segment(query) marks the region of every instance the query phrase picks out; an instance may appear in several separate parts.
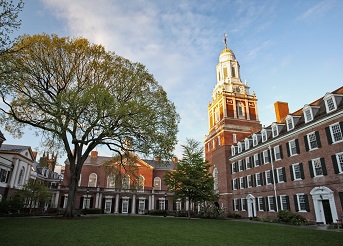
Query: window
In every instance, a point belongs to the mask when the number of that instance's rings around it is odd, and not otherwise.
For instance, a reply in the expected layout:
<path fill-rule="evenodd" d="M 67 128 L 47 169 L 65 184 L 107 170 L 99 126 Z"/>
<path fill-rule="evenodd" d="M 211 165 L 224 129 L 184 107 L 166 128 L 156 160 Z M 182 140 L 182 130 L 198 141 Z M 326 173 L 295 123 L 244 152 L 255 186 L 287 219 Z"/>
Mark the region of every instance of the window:
<path fill-rule="evenodd" d="M 126 199 L 122 199 L 122 212 L 123 214 L 128 213 L 129 207 L 129 199 L 125 198 Z"/>
<path fill-rule="evenodd" d="M 241 209 L 242 211 L 246 211 L 246 199 L 242 198 L 241 199 Z"/>
<path fill-rule="evenodd" d="M 261 132 L 262 136 L 262 142 L 268 141 L 267 140 L 267 132 L 264 128 Z"/>
<path fill-rule="evenodd" d="M 240 177 L 239 179 L 240 181 L 240 189 L 244 189 L 245 188 L 244 181 L 244 177 Z"/>
<path fill-rule="evenodd" d="M 281 210 L 290 210 L 289 201 L 289 197 L 285 195 L 280 195 L 280 206 Z"/>
<path fill-rule="evenodd" d="M 254 166 L 256 167 L 260 165 L 259 159 L 259 155 L 258 154 L 254 154 Z"/>
<path fill-rule="evenodd" d="M 237 145 L 238 151 L 238 153 L 241 153 L 242 151 L 242 144 L 240 141 Z"/>
<path fill-rule="evenodd" d="M 145 180 L 144 176 L 141 175 L 139 176 L 137 182 L 138 180 L 137 185 L 138 185 L 137 189 L 141 191 L 144 191 L 145 181 Z"/>
<path fill-rule="evenodd" d="M 307 151 L 316 149 L 321 147 L 320 139 L 319 134 L 318 132 L 313 132 L 308 134 L 304 137 L 305 145 Z"/>
<path fill-rule="evenodd" d="M 141 199 L 139 199 L 138 209 L 138 213 L 140 214 L 144 214 L 145 210 L 145 200 Z M 181 210 L 180 208 L 181 206 L 179 205 L 181 205 L 180 201 L 176 201 L 176 209 L 177 211 Z"/>
<path fill-rule="evenodd" d="M 159 177 L 155 177 L 154 180 L 154 184 L 153 188 L 156 190 L 161 190 L 161 178 Z"/>
<path fill-rule="evenodd" d="M 287 131 L 289 131 L 293 129 L 294 127 L 293 120 L 292 116 L 287 116 L 286 119 L 287 127 Z"/>
<path fill-rule="evenodd" d="M 233 134 L 233 143 L 236 143 L 237 142 L 237 138 L 236 134 Z"/>
<path fill-rule="evenodd" d="M 88 187 L 96 187 L 97 181 L 97 175 L 95 173 L 91 173 L 89 176 Z"/>
<path fill-rule="evenodd" d="M 239 171 L 243 171 L 243 164 L 242 160 L 239 160 L 238 163 Z"/>
<path fill-rule="evenodd" d="M 236 163 L 232 163 L 231 165 L 232 169 L 232 174 L 236 173 L 237 171 L 236 167 Z"/>
<path fill-rule="evenodd" d="M 246 150 L 250 148 L 250 145 L 248 137 L 247 139 L 246 137 L 244 141 L 245 145 L 245 148 Z"/>
<path fill-rule="evenodd" d="M 262 185 L 261 174 L 262 173 L 256 173 L 255 176 L 256 186 L 261 186 Z"/>
<path fill-rule="evenodd" d="M 309 211 L 309 207 L 307 195 L 304 195 L 302 192 L 301 194 L 297 194 L 294 196 L 294 200 L 296 207 L 296 211 L 303 212 Z"/>
<path fill-rule="evenodd" d="M 89 209 L 90 207 L 90 198 L 88 197 L 84 197 L 83 202 L 83 207 L 81 208 L 85 209 Z"/>
<path fill-rule="evenodd" d="M 251 175 L 247 175 L 247 186 L 248 188 L 252 187 L 252 176 Z"/>
<path fill-rule="evenodd" d="M 327 113 L 331 112 L 335 110 L 336 110 L 336 103 L 333 95 L 329 94 L 325 96 L 323 97 L 325 98 L 323 98 L 325 102 L 326 110 Z"/>
<path fill-rule="evenodd" d="M 327 136 L 329 144 L 330 144 L 343 141 L 343 137 L 342 132 L 343 122 L 339 123 L 336 123 L 332 125 L 331 125 L 327 128 L 326 129 Z"/>
<path fill-rule="evenodd" d="M 234 208 L 233 206 L 234 211 L 238 211 L 239 209 L 239 200 L 235 198 L 234 201 Z"/>
<path fill-rule="evenodd" d="M 250 169 L 251 168 L 251 164 L 250 159 L 251 158 L 247 157 L 245 158 L 246 168 L 246 169 Z"/>
<path fill-rule="evenodd" d="M 124 175 L 122 181 L 122 189 L 126 190 L 129 189 L 130 189 L 130 176 L 128 175 Z"/>
<path fill-rule="evenodd" d="M 258 143 L 258 138 L 256 134 L 254 134 L 253 137 L 253 146 L 256 146 Z"/>
<path fill-rule="evenodd" d="M 287 146 L 288 154 L 289 156 L 293 156 L 297 154 L 299 154 L 298 140 L 296 139 L 294 140 L 289 141 Z"/>
<path fill-rule="evenodd" d="M 275 198 L 272 196 L 268 196 L 268 210 L 271 211 L 275 211 Z"/>
<path fill-rule="evenodd" d="M 336 153 L 338 154 L 332 156 L 332 160 L 334 165 L 334 169 L 336 174 L 341 173 L 343 173 L 343 152 L 339 153 Z"/>
<path fill-rule="evenodd" d="M 239 102 L 237 105 L 238 116 L 239 118 L 244 117 L 245 113 L 244 111 L 244 107 L 243 103 Z"/>
<path fill-rule="evenodd" d="M 232 180 L 232 186 L 233 190 L 237 190 L 238 189 L 238 185 L 237 180 L 236 178 Z"/>
<path fill-rule="evenodd" d="M 115 188 L 115 175 L 109 175 L 107 178 L 107 188 Z"/>
<path fill-rule="evenodd" d="M 163 197 L 163 200 L 162 197 L 159 201 L 159 210 L 166 210 L 167 209 L 166 206 L 166 201 Z"/>
<path fill-rule="evenodd" d="M 215 111 L 215 123 L 219 122 L 220 120 L 219 108 L 216 108 Z"/>
<path fill-rule="evenodd" d="M 279 183 L 286 182 L 285 169 L 286 168 L 277 168 L 276 170 L 277 182 Z"/>
<path fill-rule="evenodd" d="M 23 166 L 20 171 L 17 184 L 19 185 L 19 186 L 24 184 L 24 176 L 25 170 Z"/>
<path fill-rule="evenodd" d="M 278 136 L 278 125 L 277 124 L 273 124 L 272 127 L 272 136 L 274 137 Z"/>
<path fill-rule="evenodd" d="M 263 197 L 259 197 L 257 198 L 258 202 L 258 210 L 260 211 L 264 211 L 265 210 L 264 205 L 264 201 Z"/>
<path fill-rule="evenodd" d="M 305 123 L 309 122 L 313 120 L 313 117 L 311 108 L 309 108 L 303 111 L 305 120 Z"/>
<path fill-rule="evenodd" d="M 325 174 L 326 174 L 325 164 L 324 163 L 324 159 L 316 158 L 318 159 L 314 159 L 310 161 L 309 160 L 309 165 L 311 176 L 311 177 L 315 177 L 322 176 L 324 175 L 324 168 L 325 170 Z M 323 163 L 324 165 L 322 165 L 322 161 Z"/>
<path fill-rule="evenodd" d="M 233 157 L 235 154 L 235 146 L 231 146 L 231 153 Z"/>
<path fill-rule="evenodd" d="M 269 155 L 268 150 L 264 150 L 266 151 L 263 151 L 263 158 L 264 164 L 270 163 L 269 162 Z"/>
<path fill-rule="evenodd" d="M 304 179 L 303 168 L 301 163 L 297 164 L 293 164 L 290 168 L 292 168 L 292 180 L 300 180 Z"/>
<path fill-rule="evenodd" d="M 8 181 L 9 171 L 8 171 L 4 169 L 0 169 L 0 182 L 5 183 L 9 182 Z"/>
<path fill-rule="evenodd" d="M 270 170 L 266 171 L 265 172 L 265 181 L 266 185 L 269 185 L 273 183 L 272 181 L 272 177 L 271 172 Z"/>
<path fill-rule="evenodd" d="M 274 158 L 276 161 L 282 159 L 281 149 L 280 146 L 276 146 L 273 148 L 274 152 Z"/>

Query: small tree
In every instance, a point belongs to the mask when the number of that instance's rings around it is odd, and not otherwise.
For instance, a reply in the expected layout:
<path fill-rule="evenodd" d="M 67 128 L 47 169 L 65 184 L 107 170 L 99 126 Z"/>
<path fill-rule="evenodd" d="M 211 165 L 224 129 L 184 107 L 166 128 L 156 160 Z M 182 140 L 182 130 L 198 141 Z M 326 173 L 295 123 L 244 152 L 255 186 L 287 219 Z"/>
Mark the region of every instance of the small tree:
<path fill-rule="evenodd" d="M 47 186 L 42 183 L 38 182 L 34 180 L 30 179 L 28 183 L 22 187 L 24 188 L 18 192 L 18 194 L 23 200 L 29 208 L 29 213 L 31 214 L 33 206 L 38 203 L 42 208 L 46 202 L 50 201 L 52 193 L 48 190 Z"/>
<path fill-rule="evenodd" d="M 211 173 L 210 172 L 210 164 L 204 160 L 203 155 L 203 149 L 200 144 L 201 143 L 191 139 L 187 139 L 187 145 L 182 145 L 183 151 L 183 156 L 175 170 L 167 172 L 165 176 L 164 175 L 164 180 L 170 191 L 174 192 L 175 198 L 177 199 L 188 200 L 189 202 L 198 203 L 210 202 L 214 201 L 216 196 L 214 190 L 214 181 Z M 188 218 L 190 218 L 190 209 L 188 206 Z"/>

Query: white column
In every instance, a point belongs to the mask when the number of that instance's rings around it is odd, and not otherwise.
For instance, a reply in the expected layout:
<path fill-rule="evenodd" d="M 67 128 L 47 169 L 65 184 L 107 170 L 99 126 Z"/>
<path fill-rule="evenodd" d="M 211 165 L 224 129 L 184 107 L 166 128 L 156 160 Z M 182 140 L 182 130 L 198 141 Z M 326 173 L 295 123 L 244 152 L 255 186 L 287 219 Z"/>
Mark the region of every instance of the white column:
<path fill-rule="evenodd" d="M 136 196 L 134 193 L 132 200 L 132 207 L 131 214 L 135 214 L 136 212 L 135 213 L 136 207 Z"/>
<path fill-rule="evenodd" d="M 55 197 L 55 201 L 54 208 L 58 208 L 58 204 L 59 200 L 60 191 L 58 191 L 54 194 L 56 194 Z"/>
<path fill-rule="evenodd" d="M 246 108 L 246 112 L 247 120 L 250 120 L 250 111 L 249 108 L 250 110 L 249 105 L 249 101 L 247 100 L 245 100 Z"/>
<path fill-rule="evenodd" d="M 119 211 L 119 194 L 116 194 L 115 205 L 115 213 L 118 213 Z"/>
<path fill-rule="evenodd" d="M 10 188 L 13 188 L 15 186 L 17 179 L 19 167 L 19 165 L 20 167 L 19 162 L 20 164 L 19 159 L 15 158 L 13 158 L 14 166 L 12 171 L 10 184 Z"/>
<path fill-rule="evenodd" d="M 102 208 L 98 205 L 100 205 L 100 193 L 99 192 L 100 188 L 98 186 L 97 190 L 95 204 L 95 208 Z"/>

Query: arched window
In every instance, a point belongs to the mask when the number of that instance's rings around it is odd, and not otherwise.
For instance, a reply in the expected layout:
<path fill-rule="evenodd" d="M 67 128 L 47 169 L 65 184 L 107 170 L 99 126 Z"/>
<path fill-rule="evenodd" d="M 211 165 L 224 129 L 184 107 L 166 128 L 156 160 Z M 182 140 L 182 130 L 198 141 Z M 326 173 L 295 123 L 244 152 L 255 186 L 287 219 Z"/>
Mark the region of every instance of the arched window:
<path fill-rule="evenodd" d="M 24 181 L 24 176 L 25 170 L 23 166 L 20 171 L 17 184 L 19 185 L 23 185 Z"/>
<path fill-rule="evenodd" d="M 157 190 L 161 190 L 161 178 L 159 177 L 155 177 L 154 180 L 154 189 Z"/>
<path fill-rule="evenodd" d="M 243 103 L 239 102 L 237 105 L 238 116 L 240 117 L 244 117 L 245 114 L 244 107 Z"/>
<path fill-rule="evenodd" d="M 115 175 L 108 175 L 107 178 L 107 188 L 115 188 Z"/>
<path fill-rule="evenodd" d="M 97 181 L 97 174 L 93 173 L 92 172 L 89 176 L 88 187 L 96 187 Z"/>
<path fill-rule="evenodd" d="M 130 176 L 128 175 L 124 175 L 123 179 L 122 180 L 122 189 L 130 189 Z"/>
<path fill-rule="evenodd" d="M 219 190 L 218 185 L 218 172 L 217 168 L 214 168 L 213 171 L 214 185 L 214 191 L 218 192 L 218 188 Z"/>
<path fill-rule="evenodd" d="M 145 179 L 141 174 L 138 178 L 138 180 L 137 185 L 138 185 L 137 189 L 141 191 L 144 191 Z"/>

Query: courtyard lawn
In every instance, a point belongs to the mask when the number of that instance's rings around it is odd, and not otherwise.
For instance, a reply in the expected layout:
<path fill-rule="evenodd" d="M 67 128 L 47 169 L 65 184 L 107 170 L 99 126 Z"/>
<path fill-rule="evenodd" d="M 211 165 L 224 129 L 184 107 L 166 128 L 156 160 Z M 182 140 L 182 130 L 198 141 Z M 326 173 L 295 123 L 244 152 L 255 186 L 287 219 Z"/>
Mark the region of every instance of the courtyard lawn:
<path fill-rule="evenodd" d="M 0 245 L 14 245 L 18 246 L 23 245 L 116 245 L 123 245 L 127 246 L 134 245 L 168 245 L 197 246 L 204 245 L 208 246 L 229 245 L 312 245 L 342 245 L 343 239 L 343 233 L 332 231 L 321 231 L 297 227 L 282 226 L 269 224 L 253 223 L 225 220 L 188 219 L 180 218 L 171 218 L 143 216 L 125 216 L 103 215 L 104 216 L 84 217 L 71 220 L 59 218 L 0 218 Z"/>

